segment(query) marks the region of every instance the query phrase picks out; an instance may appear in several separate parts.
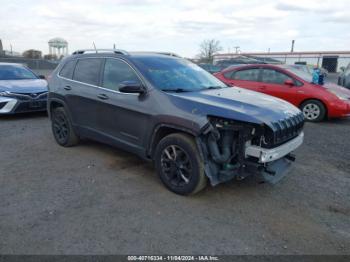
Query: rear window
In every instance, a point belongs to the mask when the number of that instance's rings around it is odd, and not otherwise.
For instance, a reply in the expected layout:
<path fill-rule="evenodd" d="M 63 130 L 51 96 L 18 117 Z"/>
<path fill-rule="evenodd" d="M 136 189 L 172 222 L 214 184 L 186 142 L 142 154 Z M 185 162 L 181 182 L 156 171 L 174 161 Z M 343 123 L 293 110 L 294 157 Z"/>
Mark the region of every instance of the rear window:
<path fill-rule="evenodd" d="M 73 79 L 77 81 L 97 86 L 99 83 L 100 70 L 102 62 L 102 59 L 96 58 L 90 58 L 88 59 L 82 59 L 78 60 L 76 67 L 75 67 Z"/>
<path fill-rule="evenodd" d="M 72 79 L 72 77 L 76 61 L 74 60 L 70 60 L 72 61 L 69 61 L 64 65 L 59 74 L 60 76 L 70 79 Z"/>

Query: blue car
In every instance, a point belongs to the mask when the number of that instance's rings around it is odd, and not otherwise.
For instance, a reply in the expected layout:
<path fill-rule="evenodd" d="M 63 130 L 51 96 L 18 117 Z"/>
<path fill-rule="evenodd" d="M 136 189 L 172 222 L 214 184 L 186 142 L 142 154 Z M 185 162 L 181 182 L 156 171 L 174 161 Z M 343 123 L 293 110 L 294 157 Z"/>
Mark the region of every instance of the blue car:
<path fill-rule="evenodd" d="M 38 76 L 30 70 L 21 64 L 7 63 L 0 63 L 0 114 L 9 114 L 29 112 L 40 111 L 46 111 L 47 97 L 48 90 L 47 83 L 43 76 Z"/>

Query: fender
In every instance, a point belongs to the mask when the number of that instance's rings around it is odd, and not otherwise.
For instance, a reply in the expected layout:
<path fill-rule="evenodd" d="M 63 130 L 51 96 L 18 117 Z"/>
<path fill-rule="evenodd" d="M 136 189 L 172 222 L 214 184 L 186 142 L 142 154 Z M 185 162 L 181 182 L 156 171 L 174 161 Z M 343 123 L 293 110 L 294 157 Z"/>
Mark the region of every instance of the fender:
<path fill-rule="evenodd" d="M 67 106 L 66 102 L 62 98 L 58 96 L 59 97 L 49 97 L 47 104 L 47 108 L 49 119 L 51 119 L 51 114 L 52 114 L 51 110 L 51 106 L 52 102 L 56 102 L 62 104 L 69 118 L 73 125 L 74 125 L 72 118 L 71 113 L 68 106 Z"/>
<path fill-rule="evenodd" d="M 148 156 L 152 157 L 154 153 L 155 146 L 157 146 L 153 143 L 155 143 L 155 139 L 158 132 L 161 128 L 170 128 L 178 131 L 187 133 L 195 137 L 196 137 L 200 134 L 199 133 L 193 130 L 176 125 L 171 124 L 159 123 L 161 124 L 157 124 L 153 130 L 149 144 L 146 151 Z"/>

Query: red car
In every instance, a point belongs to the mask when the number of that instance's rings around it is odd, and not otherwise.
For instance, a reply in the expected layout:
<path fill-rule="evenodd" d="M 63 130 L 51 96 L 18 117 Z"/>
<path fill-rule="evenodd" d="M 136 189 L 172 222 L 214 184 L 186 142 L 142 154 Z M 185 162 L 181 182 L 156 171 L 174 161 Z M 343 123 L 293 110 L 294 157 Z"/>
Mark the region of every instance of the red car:
<path fill-rule="evenodd" d="M 280 98 L 285 100 L 300 108 L 307 120 L 315 122 L 323 120 L 327 117 L 329 118 L 350 117 L 350 90 L 346 89 L 335 84 L 327 83 L 323 85 L 317 85 L 312 83 L 312 75 L 300 70 L 287 65 L 253 64 L 255 65 L 246 65 L 230 67 L 214 75 L 222 81 L 229 85 L 232 85 L 260 92 Z"/>

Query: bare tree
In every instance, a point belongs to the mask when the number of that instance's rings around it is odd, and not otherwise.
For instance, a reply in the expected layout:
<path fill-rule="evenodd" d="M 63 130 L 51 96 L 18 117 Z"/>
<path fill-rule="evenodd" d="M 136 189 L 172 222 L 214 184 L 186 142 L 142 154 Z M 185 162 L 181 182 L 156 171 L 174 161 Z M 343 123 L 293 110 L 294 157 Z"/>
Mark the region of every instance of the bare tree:
<path fill-rule="evenodd" d="M 199 56 L 200 58 L 203 62 L 212 63 L 213 61 L 213 56 L 217 53 L 222 50 L 222 48 L 219 41 L 214 39 L 206 39 L 208 40 L 204 40 L 200 45 L 200 52 Z"/>

